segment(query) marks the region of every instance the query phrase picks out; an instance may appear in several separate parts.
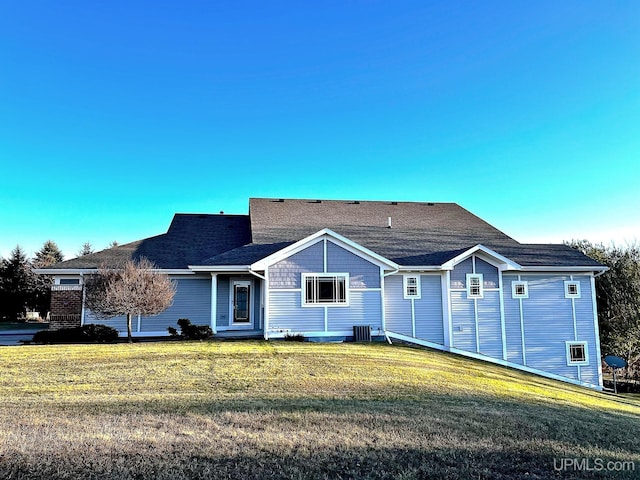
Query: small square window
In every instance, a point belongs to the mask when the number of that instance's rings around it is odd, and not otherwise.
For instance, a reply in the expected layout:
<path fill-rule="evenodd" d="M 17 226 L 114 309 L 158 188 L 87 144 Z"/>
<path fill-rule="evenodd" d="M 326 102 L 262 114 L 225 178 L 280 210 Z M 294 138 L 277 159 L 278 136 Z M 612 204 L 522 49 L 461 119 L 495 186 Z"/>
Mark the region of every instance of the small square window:
<path fill-rule="evenodd" d="M 483 298 L 483 274 L 467 274 L 466 278 L 467 282 L 467 298 Z"/>
<path fill-rule="evenodd" d="M 528 282 L 524 281 L 513 281 L 512 284 L 512 298 L 528 298 Z"/>
<path fill-rule="evenodd" d="M 583 341 L 579 342 L 566 342 L 567 365 L 589 365 L 588 356 L 588 347 L 587 342 Z"/>
<path fill-rule="evenodd" d="M 565 289 L 565 298 L 580 298 L 581 296 L 580 287 L 580 283 L 577 281 L 564 281 Z"/>
<path fill-rule="evenodd" d="M 404 297 L 406 299 L 421 299 L 420 282 L 420 276 L 411 276 L 407 275 L 403 277 Z"/>

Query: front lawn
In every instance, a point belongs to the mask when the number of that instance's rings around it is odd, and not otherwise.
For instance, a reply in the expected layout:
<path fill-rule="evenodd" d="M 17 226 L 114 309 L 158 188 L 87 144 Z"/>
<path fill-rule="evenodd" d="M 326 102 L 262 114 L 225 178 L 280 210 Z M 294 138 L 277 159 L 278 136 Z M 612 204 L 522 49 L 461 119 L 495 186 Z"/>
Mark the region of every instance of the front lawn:
<path fill-rule="evenodd" d="M 409 347 L 380 344 L 322 344 L 251 341 L 225 342 L 214 341 L 97 345 L 0 347 L 0 478 L 157 478 L 161 479 L 202 478 L 444 478 L 457 479 L 638 478 L 640 474 L 640 401 L 634 396 L 604 394 L 448 354 Z M 566 459 L 585 459 L 590 471 L 567 468 Z"/>

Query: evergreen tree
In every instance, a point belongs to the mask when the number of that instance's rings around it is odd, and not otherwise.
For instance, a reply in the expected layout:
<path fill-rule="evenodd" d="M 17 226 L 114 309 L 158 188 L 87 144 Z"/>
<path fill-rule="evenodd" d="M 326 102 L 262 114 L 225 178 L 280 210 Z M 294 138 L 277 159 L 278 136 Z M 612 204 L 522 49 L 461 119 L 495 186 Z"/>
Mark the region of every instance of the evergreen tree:
<path fill-rule="evenodd" d="M 35 286 L 35 275 L 31 269 L 31 265 L 26 255 L 19 245 L 11 252 L 10 258 L 3 260 L 0 269 L 0 289 L 2 293 L 2 297 L 0 303 L 0 316 L 3 320 L 14 321 L 19 319 L 33 303 Z"/>
<path fill-rule="evenodd" d="M 53 283 L 53 277 L 48 275 L 35 275 L 34 282 L 34 287 L 29 303 L 29 307 L 33 308 L 37 311 L 44 317 L 49 309 L 51 297 L 51 286 Z M 35 255 L 33 262 L 34 268 L 41 268 L 53 265 L 64 260 L 63 254 L 55 242 L 51 240 L 46 240 L 39 251 Z"/>
<path fill-rule="evenodd" d="M 92 246 L 90 242 L 85 242 L 82 246 L 80 252 L 79 250 L 78 255 L 79 257 L 87 255 L 94 253 L 94 251 Z"/>

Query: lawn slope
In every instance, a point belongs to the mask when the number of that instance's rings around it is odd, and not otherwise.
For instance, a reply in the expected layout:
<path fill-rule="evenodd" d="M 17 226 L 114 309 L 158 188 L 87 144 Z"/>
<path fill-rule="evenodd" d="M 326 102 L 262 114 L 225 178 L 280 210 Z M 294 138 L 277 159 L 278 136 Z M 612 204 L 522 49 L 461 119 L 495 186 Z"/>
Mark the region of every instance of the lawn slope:
<path fill-rule="evenodd" d="M 378 344 L 321 344 L 251 341 L 225 342 L 212 341 L 70 346 L 0 347 L 0 478 L 168 478 L 448 478 L 452 479 L 589 478 L 640 478 L 640 402 L 632 396 L 604 394 L 453 355 L 405 346 Z M 563 458 L 584 459 L 590 471 L 569 469 L 558 471 Z"/>

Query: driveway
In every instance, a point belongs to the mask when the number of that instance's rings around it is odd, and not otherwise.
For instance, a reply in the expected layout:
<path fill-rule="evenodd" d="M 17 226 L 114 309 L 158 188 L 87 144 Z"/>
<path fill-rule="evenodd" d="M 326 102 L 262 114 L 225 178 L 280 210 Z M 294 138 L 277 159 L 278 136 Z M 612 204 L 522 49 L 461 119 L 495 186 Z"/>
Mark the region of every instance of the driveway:
<path fill-rule="evenodd" d="M 37 331 L 47 329 L 49 325 L 41 325 L 35 324 L 24 328 L 12 329 L 4 330 L 0 329 L 0 346 L 8 346 L 21 345 L 23 341 L 30 341 L 33 337 L 33 336 Z"/>

